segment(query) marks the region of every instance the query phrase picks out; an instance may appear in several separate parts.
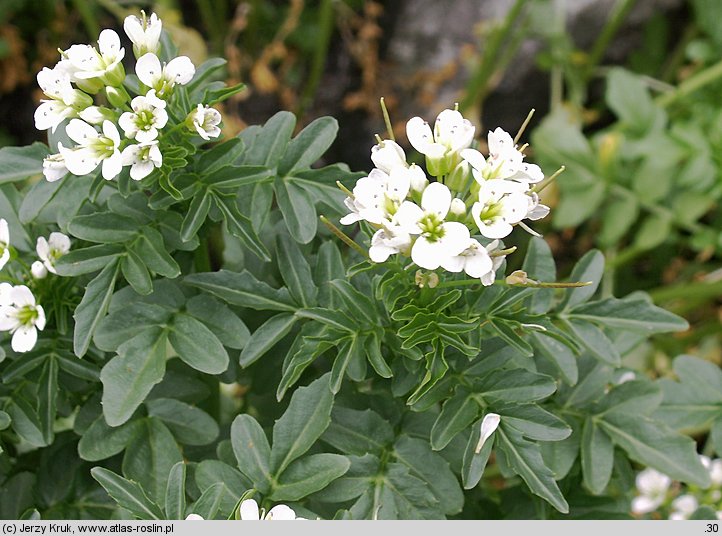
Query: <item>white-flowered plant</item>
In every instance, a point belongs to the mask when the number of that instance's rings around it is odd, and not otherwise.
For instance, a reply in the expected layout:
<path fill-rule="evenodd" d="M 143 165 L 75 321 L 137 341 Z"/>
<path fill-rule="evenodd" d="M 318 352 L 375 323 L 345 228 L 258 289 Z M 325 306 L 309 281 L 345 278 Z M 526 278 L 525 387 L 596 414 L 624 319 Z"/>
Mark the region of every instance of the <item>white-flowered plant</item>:
<path fill-rule="evenodd" d="M 463 272 L 486 285 L 491 285 L 507 254 L 515 248 L 503 249 L 499 240 L 508 237 L 516 225 L 536 235 L 522 220 L 539 220 L 549 214 L 549 208 L 541 203 L 535 185 L 545 178 L 539 166 L 523 162 L 524 154 L 508 133 L 499 128 L 488 134 L 489 158 L 473 148 L 475 127 L 456 110 L 446 109 L 439 114 L 433 128 L 419 116 L 409 120 L 406 127 L 407 137 L 412 147 L 425 156 L 426 172 L 418 165 L 408 163 L 403 148 L 393 140 L 381 140 L 371 149 L 371 158 L 375 167 L 367 176 L 360 179 L 344 201 L 349 213 L 340 220 L 343 225 L 365 221 L 374 231 L 369 250 L 369 258 L 375 262 L 384 262 L 394 255 L 408 256 L 420 268 L 434 270 L 440 267 L 451 273 Z"/>
<path fill-rule="evenodd" d="M 241 520 L 248 521 L 255 521 L 264 520 L 269 521 L 273 520 L 278 521 L 282 521 L 302 519 L 297 517 L 293 509 L 283 504 L 276 505 L 267 512 L 259 507 L 258 503 L 253 499 L 246 499 L 240 503 L 239 509 Z"/>
<path fill-rule="evenodd" d="M 162 63 L 162 22 L 155 13 L 148 16 L 142 11 L 140 17 L 129 15 L 124 22 L 124 30 L 131 42 L 136 59 L 134 71 L 137 79 L 129 80 L 122 62 L 125 55 L 118 33 L 107 28 L 100 33 L 97 48 L 88 44 L 76 44 L 61 52 L 61 58 L 53 68 L 43 68 L 37 75 L 38 83 L 45 95 L 35 113 L 35 126 L 40 130 L 54 131 L 61 127 L 74 144 L 70 146 L 57 143 L 58 153 L 48 154 L 43 163 L 43 174 L 49 182 L 59 181 L 69 173 L 80 176 L 94 173 L 102 164 L 102 175 L 107 181 L 118 177 L 124 167 L 129 166 L 132 180 L 142 180 L 164 164 L 162 155 L 169 147 L 178 145 L 178 138 L 165 138 L 179 132 L 185 123 L 185 132 L 207 141 L 219 136 L 222 117 L 218 110 L 197 101 L 190 107 L 180 99 L 171 100 L 176 86 L 188 84 L 195 75 L 195 67 L 187 56 L 179 56 Z M 136 88 L 134 96 L 129 88 Z"/>
<path fill-rule="evenodd" d="M 6 331 L 12 334 L 11 348 L 16 352 L 28 352 L 35 346 L 38 337 L 37 330 L 42 331 L 45 327 L 46 320 L 44 311 L 42 306 L 36 303 L 35 297 L 28 287 L 24 285 L 13 286 L 8 283 L 0 283 L 0 331 Z"/>
<path fill-rule="evenodd" d="M 666 500 L 668 491 L 672 482 L 671 478 L 664 474 L 651 468 L 647 468 L 638 474 L 636 478 L 636 485 L 639 495 L 633 499 L 631 507 L 632 512 L 636 514 L 645 514 L 655 510 Z"/>

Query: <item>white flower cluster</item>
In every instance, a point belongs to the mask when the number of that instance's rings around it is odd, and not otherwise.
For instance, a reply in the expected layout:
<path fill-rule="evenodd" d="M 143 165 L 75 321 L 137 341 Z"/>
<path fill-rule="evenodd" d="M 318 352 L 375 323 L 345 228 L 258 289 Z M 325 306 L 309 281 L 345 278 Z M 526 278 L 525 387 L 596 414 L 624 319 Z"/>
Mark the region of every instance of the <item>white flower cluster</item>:
<path fill-rule="evenodd" d="M 61 53 L 61 60 L 51 69 L 45 68 L 37 74 L 38 83 L 46 97 L 35 111 L 35 124 L 37 129 L 54 131 L 67 120 L 66 134 L 76 145 L 69 148 L 58 142 L 58 153 L 49 155 L 44 161 L 43 172 L 48 181 L 57 181 L 69 172 L 78 176 L 89 174 L 101 166 L 102 175 L 107 181 L 115 178 L 125 166 L 130 166 L 131 179 L 140 180 L 162 165 L 163 160 L 159 144 L 159 132 L 169 124 L 169 115 L 166 108 L 175 86 L 188 84 L 195 74 L 195 67 L 187 56 L 179 56 L 163 65 L 157 55 L 160 45 L 162 22 L 154 13 L 148 18 L 142 11 L 142 17 L 130 16 L 124 20 L 124 29 L 133 44 L 133 51 L 136 58 L 135 73 L 141 84 L 141 93 L 131 99 L 122 62 L 125 55 L 118 33 L 108 28 L 99 33 L 98 48 L 85 44 L 76 44 Z M 183 125 L 206 140 L 220 136 L 221 114 L 216 110 L 199 103 L 188 115 Z"/>
<path fill-rule="evenodd" d="M 11 347 L 16 352 L 26 352 L 31 350 L 37 342 L 37 330 L 43 331 L 46 323 L 45 313 L 43 307 L 37 303 L 32 291 L 26 285 L 14 285 L 3 281 L 0 285 L 0 331 L 6 331 L 12 333 Z M 36 252 L 40 260 L 34 262 L 30 270 L 33 277 L 37 279 L 41 279 L 47 276 L 48 272 L 56 274 L 55 262 L 70 250 L 70 239 L 62 233 L 52 232 L 48 239 L 39 236 L 36 245 Z M 4 268 L 10 258 L 10 237 L 8 223 L 4 218 L 0 218 L 0 271 Z"/>
<path fill-rule="evenodd" d="M 293 509 L 285 505 L 281 504 L 275 506 L 266 513 L 263 509 L 259 509 L 258 503 L 253 499 L 246 499 L 240 503 L 239 510 L 241 520 L 246 521 L 258 521 L 262 520 L 271 521 L 305 520 L 305 518 L 297 517 Z M 189 514 L 185 520 L 195 521 L 204 520 L 203 517 L 197 514 Z"/>
<path fill-rule="evenodd" d="M 636 478 L 637 496 L 632 500 L 631 509 L 634 514 L 641 515 L 652 513 L 664 507 L 668 507 L 668 520 L 687 520 L 702 505 L 712 506 L 717 512 L 717 518 L 722 519 L 722 467 L 722 459 L 714 459 L 701 455 L 700 460 L 709 473 L 711 482 L 710 489 L 700 490 L 690 487 L 685 493 L 676 495 L 672 479 L 668 476 L 651 468 L 647 468 L 639 473 Z"/>
<path fill-rule="evenodd" d="M 420 116 L 409 120 L 406 127 L 407 138 L 414 149 L 425 156 L 426 170 L 436 181 L 430 182 L 421 166 L 407 163 L 405 152 L 394 140 L 382 140 L 372 148 L 371 157 L 375 167 L 367 176 L 360 179 L 344 203 L 351 212 L 340 220 L 343 225 L 366 220 L 376 231 L 372 238 L 368 256 L 375 262 L 384 262 L 393 254 L 408 256 L 421 268 L 432 270 L 440 267 L 450 272 L 463 272 L 487 285 L 493 284 L 497 270 L 509 251 L 500 249 L 499 240 L 508 236 L 516 224 L 533 233 L 522 221 L 541 219 L 548 214 L 549 208 L 541 204 L 532 186 L 545 178 L 539 166 L 523 162 L 524 156 L 508 133 L 499 128 L 488 134 L 489 157 L 485 157 L 478 150 L 470 148 L 474 140 L 475 127 L 456 110 L 446 109 L 438 115 L 433 130 Z"/>

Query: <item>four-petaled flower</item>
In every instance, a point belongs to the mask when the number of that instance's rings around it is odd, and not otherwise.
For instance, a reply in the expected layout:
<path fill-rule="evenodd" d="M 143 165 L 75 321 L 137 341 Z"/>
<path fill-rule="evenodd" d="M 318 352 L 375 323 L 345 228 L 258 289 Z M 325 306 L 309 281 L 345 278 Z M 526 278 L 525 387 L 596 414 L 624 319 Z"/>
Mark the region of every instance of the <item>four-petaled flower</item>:
<path fill-rule="evenodd" d="M 125 32 L 133 44 L 133 51 L 136 58 L 138 58 L 149 52 L 154 54 L 158 52 L 160 38 L 162 30 L 162 22 L 155 13 L 151 14 L 150 18 L 146 17 L 145 11 L 141 11 L 141 18 L 131 15 L 125 18 L 123 27 Z"/>
<path fill-rule="evenodd" d="M 246 499 L 240 503 L 239 508 L 241 520 L 248 521 L 246 520 L 255 521 L 263 520 L 272 521 L 296 520 L 301 518 L 297 518 L 294 510 L 287 506 L 282 504 L 277 505 L 272 508 L 266 513 L 263 509 L 259 509 L 257 502 L 253 499 Z"/>
<path fill-rule="evenodd" d="M 163 66 L 155 53 L 149 52 L 140 57 L 137 61 L 136 66 L 136 74 L 142 83 L 155 90 L 157 96 L 166 99 L 171 93 L 173 88 L 176 84 L 183 85 L 187 84 L 193 77 L 195 73 L 195 67 L 189 58 L 185 56 L 178 56 Z"/>
<path fill-rule="evenodd" d="M 479 192 L 479 200 L 472 205 L 471 214 L 478 227 L 481 234 L 489 239 L 499 239 L 507 236 L 513 231 L 513 225 L 519 223 L 529 213 L 529 205 L 528 196 L 520 191 L 514 182 L 497 179 L 484 181 Z"/>
<path fill-rule="evenodd" d="M 125 73 L 121 63 L 125 52 L 121 46 L 120 39 L 117 33 L 110 29 L 105 29 L 99 34 L 98 45 L 99 51 L 87 44 L 73 45 L 63 54 L 70 63 L 72 76 L 78 80 L 99 79 L 104 83 L 114 86 L 119 86 L 125 78 Z"/>
<path fill-rule="evenodd" d="M 81 91 L 72 87 L 69 75 L 58 68 L 50 69 L 45 67 L 37 75 L 38 84 L 48 99 L 43 99 L 34 114 L 35 127 L 39 130 L 50 130 L 54 132 L 59 125 L 65 120 L 73 117 L 77 117 L 79 112 L 92 104 L 92 98 Z"/>
<path fill-rule="evenodd" d="M 45 315 L 43 308 L 35 303 L 35 298 L 29 288 L 23 285 L 13 286 L 7 283 L 0 283 L 0 331 L 8 331 L 12 334 L 11 347 L 16 352 L 28 352 L 35 346 L 37 339 L 37 330 L 43 330 L 46 322 Z"/>
<path fill-rule="evenodd" d="M 633 499 L 631 506 L 632 512 L 638 514 L 645 514 L 653 511 L 663 503 L 666 497 L 667 493 L 672 481 L 670 477 L 651 468 L 647 468 L 639 473 L 636 478 L 636 485 L 639 495 Z"/>
<path fill-rule="evenodd" d="M 159 148 L 157 139 L 149 142 L 127 146 L 121 153 L 123 166 L 131 165 L 130 174 L 131 178 L 137 181 L 142 179 L 149 175 L 155 168 L 161 167 L 162 163 L 162 155 Z"/>
<path fill-rule="evenodd" d="M 75 148 L 69 149 L 59 144 L 60 153 L 64 159 L 66 168 L 72 173 L 81 176 L 91 173 L 102 161 L 102 175 L 107 180 L 111 180 L 119 174 L 122 168 L 122 158 L 119 150 L 120 144 L 120 136 L 115 125 L 109 121 L 104 121 L 102 127 L 102 134 L 90 125 L 79 119 L 71 119 L 65 131 L 71 139 L 78 144 Z"/>
<path fill-rule="evenodd" d="M 448 173 L 456 164 L 456 155 L 462 150 L 469 147 L 473 140 L 475 129 L 474 125 L 456 110 L 445 109 L 439 114 L 435 122 L 433 133 L 429 124 L 420 117 L 414 117 L 407 122 L 406 131 L 409 142 L 415 149 L 426 156 L 426 161 L 430 172 L 435 175 L 442 175 Z"/>
<path fill-rule="evenodd" d="M 202 104 L 198 104 L 197 108 L 190 113 L 188 118 L 189 122 L 189 126 L 197 132 L 199 136 L 205 140 L 218 137 L 222 130 L 217 126 L 221 121 L 221 114 L 215 109 Z"/>
<path fill-rule="evenodd" d="M 71 242 L 68 236 L 59 232 L 52 232 L 47 240 L 43 237 L 38 238 L 36 244 L 36 252 L 46 269 L 51 273 L 56 274 L 55 263 L 58 259 L 67 253 L 70 249 Z"/>
<path fill-rule="evenodd" d="M 126 136 L 130 139 L 134 139 L 140 143 L 146 143 L 156 139 L 158 135 L 158 131 L 166 125 L 168 120 L 168 115 L 165 109 L 166 103 L 155 95 L 155 90 L 151 89 L 145 96 L 137 96 L 131 102 L 132 112 L 124 112 L 120 117 L 118 122 L 120 127 L 124 130 Z"/>

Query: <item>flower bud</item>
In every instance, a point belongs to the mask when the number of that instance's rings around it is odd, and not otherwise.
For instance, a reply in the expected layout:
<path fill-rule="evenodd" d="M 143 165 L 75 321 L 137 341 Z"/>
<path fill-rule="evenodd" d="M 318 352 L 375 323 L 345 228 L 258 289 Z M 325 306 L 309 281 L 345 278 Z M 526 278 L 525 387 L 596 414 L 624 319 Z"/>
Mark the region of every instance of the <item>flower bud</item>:
<path fill-rule="evenodd" d="M 509 285 L 525 285 L 529 283 L 528 275 L 525 271 L 521 270 L 517 270 L 508 275 L 505 282 Z"/>
<path fill-rule="evenodd" d="M 111 110 L 105 107 L 93 106 L 89 106 L 83 110 L 78 114 L 81 119 L 88 123 L 96 125 L 100 125 L 106 120 L 114 121 L 117 119 Z"/>
<path fill-rule="evenodd" d="M 92 95 L 96 94 L 104 88 L 105 84 L 98 78 L 93 78 L 89 79 L 79 79 L 74 82 L 77 87 L 84 92 Z"/>
<path fill-rule="evenodd" d="M 119 88 L 121 88 L 126 75 L 123 65 L 119 61 L 113 68 L 106 72 L 102 78 L 103 82 L 108 85 Z"/>
<path fill-rule="evenodd" d="M 466 205 L 462 200 L 458 198 L 454 198 L 451 203 L 450 208 L 450 213 L 455 216 L 461 219 L 466 215 Z"/>
<path fill-rule="evenodd" d="M 69 105 L 70 105 L 77 109 L 84 109 L 88 107 L 93 105 L 93 99 L 87 94 L 80 90 L 74 89 L 69 95 Z"/>
<path fill-rule="evenodd" d="M 371 152 L 371 158 L 375 166 L 388 174 L 394 167 L 401 165 L 408 167 L 403 149 L 395 142 L 391 140 L 382 140 L 381 142 L 373 146 Z"/>
<path fill-rule="evenodd" d="M 48 274 L 48 270 L 41 261 L 34 261 L 31 266 L 31 270 L 32 276 L 36 279 L 41 279 L 45 278 Z"/>
<path fill-rule="evenodd" d="M 466 161 L 462 161 L 456 165 L 445 181 L 445 183 L 452 191 L 461 192 L 465 191 L 468 179 L 470 166 Z"/>
<path fill-rule="evenodd" d="M 429 174 L 435 177 L 439 177 L 448 173 L 449 171 L 449 165 L 445 147 L 438 144 L 430 144 L 426 149 L 426 166 Z"/>
<path fill-rule="evenodd" d="M 410 181 L 410 187 L 413 191 L 417 192 L 421 192 L 428 186 L 429 182 L 422 168 L 414 164 L 412 164 L 408 169 Z"/>
<path fill-rule="evenodd" d="M 130 97 L 126 90 L 122 87 L 116 87 L 106 86 L 105 90 L 109 103 L 113 106 L 117 108 L 122 108 L 129 100 L 130 102 Z"/>

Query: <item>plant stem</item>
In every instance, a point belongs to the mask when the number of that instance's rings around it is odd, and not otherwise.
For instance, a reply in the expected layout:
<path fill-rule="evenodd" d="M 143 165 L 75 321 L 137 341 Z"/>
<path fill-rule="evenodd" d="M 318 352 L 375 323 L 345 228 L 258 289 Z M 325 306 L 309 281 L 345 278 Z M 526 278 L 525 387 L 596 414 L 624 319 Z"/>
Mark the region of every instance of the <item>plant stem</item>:
<path fill-rule="evenodd" d="M 92 3 L 88 2 L 85 0 L 73 0 L 73 4 L 78 13 L 79 13 L 84 25 L 90 39 L 96 39 L 100 32 L 99 24 L 92 9 Z"/>
<path fill-rule="evenodd" d="M 677 299 L 683 299 L 687 300 L 700 298 L 717 299 L 722 293 L 722 280 L 711 282 L 694 282 L 662 287 L 648 291 L 651 298 L 656 303 L 671 301 Z"/>
<path fill-rule="evenodd" d="M 358 252 L 366 258 L 369 258 L 368 252 L 365 250 L 358 244 L 339 229 L 324 216 L 321 214 L 320 219 L 328 229 L 342 241 L 350 247 Z"/>
<path fill-rule="evenodd" d="M 636 0 L 619 0 L 615 6 L 612 14 L 594 43 L 589 54 L 588 61 L 584 77 L 585 81 L 590 79 L 596 67 L 601 61 L 611 41 L 636 3 Z"/>
<path fill-rule="evenodd" d="M 704 87 L 722 78 L 722 60 L 717 63 L 695 74 L 683 82 L 673 91 L 659 96 L 656 100 L 657 104 L 663 107 L 667 107 L 679 100 Z"/>
<path fill-rule="evenodd" d="M 318 32 L 315 37 L 316 44 L 311 61 L 310 73 L 301 97 L 297 115 L 302 116 L 304 111 L 311 103 L 320 83 L 328 54 L 329 45 L 333 29 L 333 0 L 322 0 L 318 9 L 317 19 L 319 27 Z"/>

